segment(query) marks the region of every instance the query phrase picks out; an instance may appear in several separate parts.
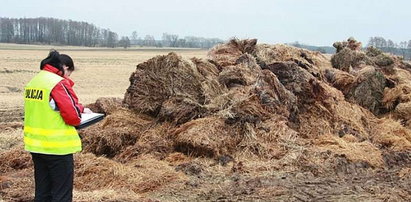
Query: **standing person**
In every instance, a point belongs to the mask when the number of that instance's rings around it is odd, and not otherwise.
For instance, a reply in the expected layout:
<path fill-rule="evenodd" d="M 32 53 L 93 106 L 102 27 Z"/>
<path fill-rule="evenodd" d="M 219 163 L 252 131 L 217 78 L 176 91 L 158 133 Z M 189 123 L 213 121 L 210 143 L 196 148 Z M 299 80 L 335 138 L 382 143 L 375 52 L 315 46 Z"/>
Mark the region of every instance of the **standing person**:
<path fill-rule="evenodd" d="M 88 113 L 92 111 L 78 103 L 78 99 L 72 88 L 74 83 L 69 77 L 75 68 L 72 59 L 67 55 L 51 50 L 47 58 L 40 62 L 40 72 L 25 86 L 24 123 L 24 139 L 25 149 L 31 153 L 34 164 L 35 188 L 35 201 L 57 201 L 61 202 L 72 201 L 73 180 L 74 172 L 73 153 L 81 151 L 81 141 L 79 135 L 74 127 L 80 124 L 82 112 Z"/>

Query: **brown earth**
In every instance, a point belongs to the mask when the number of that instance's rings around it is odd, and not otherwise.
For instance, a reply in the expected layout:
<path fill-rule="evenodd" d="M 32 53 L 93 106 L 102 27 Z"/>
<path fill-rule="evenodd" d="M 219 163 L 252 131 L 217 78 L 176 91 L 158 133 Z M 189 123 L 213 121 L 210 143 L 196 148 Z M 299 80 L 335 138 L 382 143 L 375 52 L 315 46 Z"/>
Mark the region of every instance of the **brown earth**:
<path fill-rule="evenodd" d="M 320 53 L 281 45 L 257 44 L 257 40 L 233 40 L 210 49 L 207 59 L 185 59 L 174 53 L 158 56 L 139 64 L 130 77 L 130 84 L 123 99 L 101 98 L 89 106 L 92 110 L 108 114 L 104 120 L 90 127 L 80 131 L 84 145 L 84 151 L 76 156 L 75 201 L 238 201 L 407 201 L 411 200 L 411 125 L 410 107 L 411 79 L 410 75 L 411 65 L 394 56 L 386 54 L 371 48 L 364 52 L 360 48 L 362 44 L 351 38 L 345 42 L 336 43 L 337 52 L 330 60 Z M 32 167 L 29 155 L 18 145 L 0 154 L 0 192 L 4 200 L 30 200 L 33 195 Z"/>

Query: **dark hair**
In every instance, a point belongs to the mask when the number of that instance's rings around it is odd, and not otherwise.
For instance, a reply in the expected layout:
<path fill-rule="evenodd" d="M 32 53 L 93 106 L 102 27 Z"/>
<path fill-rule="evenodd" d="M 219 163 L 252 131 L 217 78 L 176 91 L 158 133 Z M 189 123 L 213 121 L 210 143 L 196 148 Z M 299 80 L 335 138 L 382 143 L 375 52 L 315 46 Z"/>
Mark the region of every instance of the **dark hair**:
<path fill-rule="evenodd" d="M 48 57 L 47 57 L 41 61 L 40 66 L 41 71 L 47 63 L 48 64 L 56 68 L 61 72 L 64 74 L 65 72 L 63 66 L 63 65 L 67 66 L 69 71 L 74 71 L 74 65 L 73 61 L 71 57 L 65 54 L 61 54 L 57 51 L 55 50 L 51 50 L 49 53 Z"/>
<path fill-rule="evenodd" d="M 62 72 L 64 73 L 64 69 L 63 68 L 59 56 L 60 58 L 60 56 L 59 52 L 55 50 L 51 50 L 46 58 L 41 61 L 40 66 L 41 71 L 47 63 L 48 64 L 56 68 Z"/>
<path fill-rule="evenodd" d="M 61 54 L 59 57 L 60 60 L 62 65 L 63 65 L 67 66 L 69 71 L 74 71 L 75 69 L 73 61 L 71 57 L 65 54 Z"/>

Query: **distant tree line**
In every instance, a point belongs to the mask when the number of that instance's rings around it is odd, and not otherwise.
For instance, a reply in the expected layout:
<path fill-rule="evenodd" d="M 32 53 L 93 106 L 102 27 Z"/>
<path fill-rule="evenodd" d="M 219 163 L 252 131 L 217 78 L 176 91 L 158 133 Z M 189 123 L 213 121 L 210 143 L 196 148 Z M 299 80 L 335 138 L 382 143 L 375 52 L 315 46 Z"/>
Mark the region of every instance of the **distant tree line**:
<path fill-rule="evenodd" d="M 411 58 L 411 40 L 406 41 L 402 41 L 398 43 L 391 40 L 390 39 L 386 40 L 385 38 L 381 37 L 371 37 L 369 41 L 368 42 L 367 47 L 372 46 L 380 49 L 385 52 L 391 53 L 395 55 L 399 55 L 406 59 L 410 60 Z"/>
<path fill-rule="evenodd" d="M 84 46 L 93 47 L 97 46 L 114 47 L 118 44 L 118 35 L 108 29 L 101 29 L 92 24 L 85 22 L 81 22 L 69 20 L 63 20 L 51 18 L 0 18 L 0 42 L 7 43 L 41 44 L 54 44 L 65 45 Z"/>
<path fill-rule="evenodd" d="M 182 38 L 175 34 L 163 33 L 161 40 L 157 40 L 151 35 L 146 35 L 143 37 L 139 37 L 136 31 L 134 31 L 131 36 L 131 44 L 134 45 L 144 46 L 165 47 L 172 47 L 179 48 L 177 47 L 190 48 L 198 48 L 207 49 L 224 42 L 225 41 L 217 38 L 209 38 L 190 36 L 186 36 Z"/>
<path fill-rule="evenodd" d="M 118 34 L 108 29 L 101 29 L 92 24 L 84 22 L 39 17 L 41 18 L 0 18 L 0 42 L 5 43 L 36 44 L 45 44 L 66 45 L 96 47 L 122 47 L 127 48 L 133 45 L 159 47 L 175 47 L 198 48 L 210 48 L 219 43 L 223 43 L 223 40 L 215 38 L 207 38 L 190 36 L 182 38 L 175 34 L 164 33 L 161 40 L 157 40 L 151 35 L 147 35 L 142 38 L 138 36 L 135 30 L 130 37 L 124 36 L 119 40 Z"/>

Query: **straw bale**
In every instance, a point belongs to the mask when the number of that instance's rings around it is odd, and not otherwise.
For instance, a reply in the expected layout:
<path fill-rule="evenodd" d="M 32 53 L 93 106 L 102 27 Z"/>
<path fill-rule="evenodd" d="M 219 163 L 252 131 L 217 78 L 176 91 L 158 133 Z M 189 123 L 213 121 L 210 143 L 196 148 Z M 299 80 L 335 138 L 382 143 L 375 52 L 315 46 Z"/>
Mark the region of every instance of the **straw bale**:
<path fill-rule="evenodd" d="M 398 119 L 404 120 L 406 121 L 411 120 L 411 102 L 407 102 L 405 103 L 401 103 L 397 105 L 393 113 L 394 113 L 395 118 Z"/>
<path fill-rule="evenodd" d="M 116 111 L 109 115 L 102 121 L 81 131 L 79 133 L 82 138 L 82 140 L 84 147 L 84 151 L 93 153 L 97 155 L 103 155 L 107 157 L 113 157 L 121 152 L 127 146 L 135 144 L 140 135 L 144 128 L 151 124 L 152 120 L 148 117 L 141 115 L 137 115 L 129 110 L 124 109 Z"/>
<path fill-rule="evenodd" d="M 197 58 L 196 59 L 195 57 L 190 59 L 191 61 L 197 69 L 198 72 L 202 75 L 204 79 L 203 80 L 215 79 L 221 71 L 221 68 L 220 68 L 214 64 L 212 60 L 205 60 Z"/>
<path fill-rule="evenodd" d="M 260 99 L 256 94 L 252 94 L 248 96 L 237 102 L 233 103 L 229 110 L 229 113 L 222 117 L 226 118 L 225 123 L 229 124 L 237 133 L 233 141 L 242 141 L 237 147 L 247 148 L 248 150 L 255 151 L 259 151 L 261 144 L 257 141 L 256 132 L 259 124 L 264 121 L 271 117 L 271 113 L 265 110 L 264 105 L 260 104 Z M 239 150 L 244 150 L 243 148 Z"/>
<path fill-rule="evenodd" d="M 342 42 L 335 42 L 333 43 L 333 47 L 336 48 L 336 53 L 338 53 L 346 47 L 347 47 L 348 43 L 349 42 L 344 41 Z"/>
<path fill-rule="evenodd" d="M 222 67 L 224 67 L 236 64 L 239 57 L 245 53 L 253 54 L 254 50 L 255 52 L 255 47 L 257 43 L 256 39 L 241 40 L 235 39 L 231 39 L 228 43 L 224 44 L 220 44 L 214 47 L 209 51 L 208 56 L 209 58 L 217 64 Z"/>
<path fill-rule="evenodd" d="M 229 95 L 229 90 L 216 79 L 211 80 L 203 81 L 202 86 L 204 90 L 204 105 L 202 105 L 200 109 L 205 113 L 200 115 L 204 116 L 207 116 L 215 113 L 227 107 L 231 101 Z"/>
<path fill-rule="evenodd" d="M 377 124 L 372 128 L 372 140 L 374 144 L 378 144 L 382 148 L 387 148 L 393 151 L 398 152 L 408 152 L 411 148 L 411 130 L 404 127 L 399 122 L 389 118 L 384 118 L 378 120 Z"/>
<path fill-rule="evenodd" d="M 277 62 L 279 63 L 274 63 L 267 66 L 266 68 L 275 74 L 283 85 L 290 91 L 299 98 L 299 102 L 304 102 L 308 103 L 316 100 L 321 99 L 325 92 L 322 84 L 311 74 L 306 70 L 299 66 L 293 62 Z"/>
<path fill-rule="evenodd" d="M 403 67 L 404 62 L 394 56 L 384 53 L 380 50 L 376 48 L 372 47 L 367 48 L 366 52 L 360 51 L 361 43 L 354 40 L 344 43 L 338 42 L 333 45 L 338 45 L 337 49 L 337 53 L 332 56 L 331 61 L 333 67 L 350 73 L 354 69 L 361 69 L 363 65 L 372 65 L 382 69 L 388 73 L 393 72 L 393 68 L 396 66 L 400 66 Z"/>
<path fill-rule="evenodd" d="M 326 134 L 334 134 L 342 136 L 349 134 L 353 135 L 359 139 L 364 140 L 368 139 L 372 124 L 371 120 L 376 118 L 367 110 L 357 105 L 352 104 L 344 100 L 344 97 L 339 90 L 332 91 L 333 87 L 326 87 L 324 91 L 328 94 L 325 99 L 320 102 L 316 102 L 309 105 L 304 105 L 304 109 L 298 114 L 298 126 L 297 124 L 298 131 L 302 137 L 313 138 Z"/>
<path fill-rule="evenodd" d="M 266 44 L 262 44 L 257 46 L 255 56 L 258 64 L 263 68 L 268 65 L 273 63 L 280 62 L 284 62 L 288 61 L 291 62 L 295 62 L 296 64 L 310 72 L 314 76 L 319 77 L 320 69 L 331 68 L 331 64 L 329 60 L 323 55 L 319 52 L 314 52 L 299 48 L 289 46 L 281 44 L 271 45 Z"/>
<path fill-rule="evenodd" d="M 172 122 L 176 124 L 181 124 L 195 118 L 200 117 L 206 112 L 206 110 L 203 106 L 196 102 L 190 99 L 186 99 L 181 97 L 171 97 L 162 103 L 162 106 L 160 110 L 158 115 L 159 121 L 167 121 Z"/>
<path fill-rule="evenodd" d="M 173 144 L 173 140 L 169 137 L 171 132 L 170 131 L 175 127 L 169 123 L 162 123 L 160 124 L 155 124 L 151 125 L 141 132 L 141 134 L 139 138 L 134 145 L 128 146 L 117 155 L 114 159 L 120 162 L 125 163 L 137 158 L 139 156 L 145 154 L 150 154 L 155 156 L 160 159 L 164 159 L 168 154 L 174 152 Z"/>
<path fill-rule="evenodd" d="M 376 71 L 374 67 L 369 66 L 362 69 L 358 74 L 356 78 L 355 82 L 350 90 L 346 95 L 346 99 L 361 106 L 368 109 L 376 115 L 384 113 L 383 105 L 382 105 L 384 93 L 384 89 L 386 86 L 386 79 L 382 73 L 378 71 Z"/>
<path fill-rule="evenodd" d="M 202 76 L 191 61 L 184 60 L 179 56 L 174 53 L 169 53 L 168 55 L 158 56 L 138 65 L 136 70 L 130 77 L 130 85 L 125 94 L 124 102 L 129 108 L 139 112 L 149 114 L 153 116 L 157 116 L 164 102 L 171 97 L 176 97 L 180 100 L 188 100 L 189 103 L 195 103 L 204 104 L 204 97 L 201 85 Z M 182 106 L 188 102 L 181 102 Z"/>
<path fill-rule="evenodd" d="M 261 71 L 261 69 L 258 65 L 255 58 L 251 54 L 245 53 L 238 58 L 235 65 L 227 66 L 222 70 L 217 78 L 219 82 L 229 88 L 236 86 L 246 85 L 250 85 L 255 83 Z"/>
<path fill-rule="evenodd" d="M 121 98 L 107 97 L 101 97 L 103 98 L 98 98 L 95 103 L 90 104 L 86 106 L 86 107 L 90 108 L 93 112 L 102 113 L 107 114 L 105 115 L 111 114 L 116 111 L 122 108 L 122 100 Z"/>
<path fill-rule="evenodd" d="M 379 49 L 372 46 L 368 46 L 370 47 L 367 47 L 366 51 L 366 55 L 370 57 L 375 57 L 379 55 L 383 54 L 383 51 Z"/>
<path fill-rule="evenodd" d="M 321 96 L 325 99 L 320 100 L 323 102 L 324 106 L 328 103 L 325 103 L 331 100 L 334 102 L 335 101 L 340 101 L 345 100 L 344 94 L 339 90 L 325 82 L 320 81 L 320 82 L 317 83 L 323 88 L 323 91 L 321 91 L 325 94 Z"/>
<path fill-rule="evenodd" d="M 255 87 L 254 85 L 249 85 L 251 86 L 243 86 L 233 87 L 228 90 L 228 92 L 216 98 L 218 101 L 220 107 L 215 113 L 206 115 L 211 116 L 217 115 L 224 118 L 228 118 L 232 116 L 230 112 L 231 108 L 238 103 L 249 98 L 249 97 L 253 95 L 253 91 Z"/>
<path fill-rule="evenodd" d="M 204 106 L 208 111 L 221 108 L 217 105 L 224 105 L 220 102 L 225 102 L 221 96 L 227 93 L 227 89 L 222 84 L 218 82 L 218 77 L 221 71 L 221 69 L 217 66 L 213 64 L 211 60 L 203 60 L 192 58 L 191 60 L 194 64 L 198 72 L 203 76 L 200 79 L 204 100 Z M 217 99 L 218 96 L 221 99 Z"/>
<path fill-rule="evenodd" d="M 296 107 L 297 101 L 297 97 L 283 86 L 275 74 L 268 70 L 263 70 L 259 78 L 256 83 L 255 88 L 255 93 L 260 97 L 260 102 L 264 107 L 267 111 L 278 114 L 288 117 L 292 120 L 299 109 Z"/>
<path fill-rule="evenodd" d="M 331 61 L 332 65 L 334 68 L 342 70 L 342 71 L 351 72 L 353 68 L 361 68 L 361 65 L 371 65 L 373 64 L 370 58 L 367 57 L 365 53 L 358 51 L 354 51 L 348 48 L 343 48 L 341 51 L 335 54 L 331 57 Z"/>
<path fill-rule="evenodd" d="M 264 159 L 282 159 L 295 145 L 295 143 L 289 141 L 291 137 L 297 136 L 297 132 L 289 127 L 286 118 L 276 115 L 278 116 L 272 116 L 268 119 L 258 123 L 253 127 L 251 123 L 245 123 L 245 128 L 249 131 L 244 131 L 240 134 L 241 140 L 237 146 L 237 156 L 255 159 L 255 158 Z"/>
<path fill-rule="evenodd" d="M 231 106 L 230 111 L 231 116 L 227 117 L 224 118 L 228 119 L 226 121 L 226 123 L 232 124 L 237 123 L 251 123 L 255 124 L 259 122 L 263 121 L 269 118 L 270 117 L 270 113 L 268 113 L 264 107 L 260 102 L 259 96 L 255 95 L 250 95 L 244 99 L 235 103 Z"/>
<path fill-rule="evenodd" d="M 226 87 L 217 81 L 220 71 L 215 65 L 208 61 L 200 60 L 195 58 L 188 61 L 173 53 L 166 56 L 158 56 L 138 65 L 136 70 L 130 77 L 131 84 L 125 95 L 124 102 L 128 108 L 138 112 L 145 113 L 157 118 L 158 121 L 167 121 L 172 122 L 177 125 L 182 124 L 188 121 L 214 112 L 219 110 L 229 101 L 223 96 L 227 91 Z M 244 67 L 245 71 L 251 71 Z M 237 70 L 241 67 L 236 67 Z"/>
<path fill-rule="evenodd" d="M 236 62 L 236 65 L 242 65 L 247 68 L 253 71 L 257 72 L 261 71 L 261 67 L 258 64 L 256 58 L 252 55 L 248 53 L 245 53 L 238 58 Z"/>
<path fill-rule="evenodd" d="M 257 62 L 263 69 L 267 65 L 277 62 L 286 61 L 290 61 L 292 57 L 292 53 L 290 52 L 294 49 L 290 47 L 285 45 L 280 44 L 274 45 L 265 44 L 261 44 L 257 46 L 255 55 L 257 60 Z"/>
<path fill-rule="evenodd" d="M 398 68 L 394 68 L 395 72 L 395 75 L 386 75 L 391 77 L 388 77 L 395 81 L 395 83 L 399 85 L 402 84 L 411 84 L 410 77 L 411 79 L 411 72 L 405 69 Z"/>
<path fill-rule="evenodd" d="M 411 85 L 404 84 L 400 84 L 392 88 L 386 88 L 384 91 L 384 96 L 382 102 L 387 109 L 395 109 L 396 107 L 399 103 L 403 103 L 410 102 L 411 100 Z"/>
<path fill-rule="evenodd" d="M 344 49 L 345 48 L 347 48 L 354 51 L 358 51 L 361 50 L 362 44 L 363 43 L 359 42 L 352 37 L 351 37 L 346 40 L 348 41 L 337 42 L 333 43 L 333 45 L 336 49 L 336 53 L 338 53 Z"/>
<path fill-rule="evenodd" d="M 103 133 L 99 134 L 95 134 L 93 137 L 89 136 L 84 140 L 84 151 L 93 153 L 100 156 L 100 155 L 105 156 L 111 158 L 120 153 L 123 149 L 129 145 L 133 145 L 138 137 L 139 134 L 133 133 L 126 129 L 119 128 L 111 129 L 105 129 Z M 89 133 L 96 133 L 100 130 L 96 129 L 97 130 L 89 130 L 88 134 Z"/>
<path fill-rule="evenodd" d="M 233 44 L 228 44 L 230 45 L 224 44 L 220 44 L 211 49 L 207 56 L 219 66 L 222 67 L 233 65 L 235 65 L 236 62 L 238 58 L 239 57 L 243 54 L 241 50 L 240 50 Z"/>
<path fill-rule="evenodd" d="M 151 154 L 160 156 L 162 158 L 173 151 L 173 141 L 172 137 L 170 137 L 174 128 L 175 127 L 171 124 L 158 124 L 145 131 L 137 142 L 136 145 L 137 145 L 141 148 L 144 153 L 149 153 Z"/>
<path fill-rule="evenodd" d="M 258 74 L 245 66 L 246 65 L 238 65 L 234 66 L 229 66 L 225 67 L 223 71 L 219 74 L 218 81 L 222 84 L 226 86 L 228 88 L 239 86 L 244 86 L 254 84 L 256 81 Z"/>
<path fill-rule="evenodd" d="M 236 132 L 233 128 L 226 125 L 224 119 L 216 117 L 207 117 L 190 121 L 180 126 L 173 131 L 172 130 L 172 134 L 176 151 L 181 152 L 188 155 L 197 156 L 214 157 L 232 152 L 236 144 Z"/>
<path fill-rule="evenodd" d="M 362 46 L 362 44 L 363 43 L 359 42 L 352 37 L 351 36 L 348 40 L 347 38 L 348 45 L 346 46 L 352 50 L 358 51 L 361 50 Z"/>
<path fill-rule="evenodd" d="M 344 71 L 343 71 L 336 69 L 327 69 L 325 72 L 325 78 L 326 76 L 328 82 L 334 87 L 346 94 L 350 91 L 355 81 L 355 76 Z"/>
<path fill-rule="evenodd" d="M 184 175 L 175 171 L 173 167 L 168 166 L 166 162 L 157 160 L 149 155 L 142 156 L 130 162 L 123 164 L 101 157 L 97 157 L 89 153 L 87 154 L 78 154 L 75 158 L 75 180 L 74 185 L 76 190 L 81 191 L 108 189 L 131 191 L 135 193 L 143 193 L 158 190 L 173 183 L 182 183 L 186 179 Z"/>

